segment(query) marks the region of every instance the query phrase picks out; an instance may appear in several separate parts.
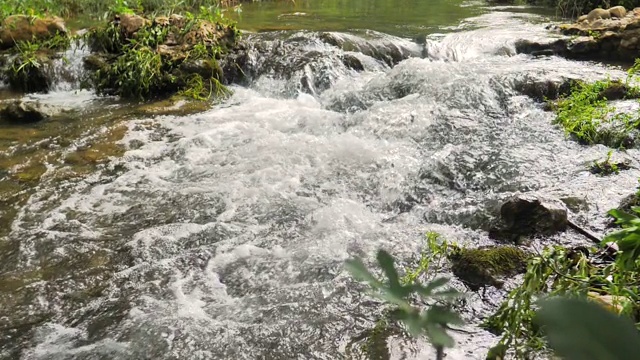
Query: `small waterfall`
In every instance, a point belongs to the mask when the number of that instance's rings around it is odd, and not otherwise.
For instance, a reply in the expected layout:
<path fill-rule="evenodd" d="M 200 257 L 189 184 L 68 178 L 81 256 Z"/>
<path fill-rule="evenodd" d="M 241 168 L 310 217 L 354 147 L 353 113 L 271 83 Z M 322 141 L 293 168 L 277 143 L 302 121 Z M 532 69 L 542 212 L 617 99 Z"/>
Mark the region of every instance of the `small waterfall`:
<path fill-rule="evenodd" d="M 65 51 L 59 54 L 53 61 L 51 68 L 53 81 L 51 91 L 70 91 L 80 89 L 81 82 L 86 75 L 83 59 L 91 53 L 82 41 L 73 41 L 70 47 Z"/>

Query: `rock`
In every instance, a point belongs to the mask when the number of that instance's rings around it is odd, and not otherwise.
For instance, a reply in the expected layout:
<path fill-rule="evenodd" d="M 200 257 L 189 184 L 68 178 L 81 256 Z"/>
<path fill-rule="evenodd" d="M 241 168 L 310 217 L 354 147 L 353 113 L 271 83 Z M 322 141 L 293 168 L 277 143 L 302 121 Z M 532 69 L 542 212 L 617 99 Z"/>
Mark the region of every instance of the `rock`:
<path fill-rule="evenodd" d="M 583 211 L 589 211 L 589 204 L 584 197 L 570 196 L 566 197 L 560 198 L 560 201 L 562 201 L 568 209 L 575 213 Z"/>
<path fill-rule="evenodd" d="M 627 12 L 624 6 L 615 6 L 607 10 L 609 11 L 610 17 L 615 18 L 623 18 L 626 16 Z"/>
<path fill-rule="evenodd" d="M 29 53 L 27 59 L 22 56 L 17 56 L 13 61 L 12 66 L 6 70 L 5 77 L 9 85 L 12 90 L 26 93 L 39 92 L 47 93 L 53 82 L 51 70 L 51 60 L 47 53 L 39 53 L 31 55 Z"/>
<path fill-rule="evenodd" d="M 119 26 L 123 31 L 126 38 L 133 38 L 136 33 L 142 28 L 151 24 L 151 22 L 141 16 L 134 14 L 123 14 L 116 17 L 116 22 L 119 18 Z"/>
<path fill-rule="evenodd" d="M 597 303 L 601 305 L 606 309 L 616 314 L 621 314 L 624 310 L 626 305 L 633 305 L 632 301 L 626 297 L 622 296 L 608 295 L 603 295 L 596 292 L 588 292 L 588 298 Z"/>
<path fill-rule="evenodd" d="M 620 202 L 617 208 L 617 210 L 623 211 L 629 213 L 633 213 L 633 212 L 632 208 L 640 206 L 640 193 L 638 192 L 629 195 L 623 198 Z"/>
<path fill-rule="evenodd" d="M 56 109 L 47 105 L 35 102 L 23 102 L 18 100 L 5 105 L 0 105 L 0 119 L 4 121 L 15 123 L 31 123 L 41 121 L 49 118 L 57 113 Z"/>
<path fill-rule="evenodd" d="M 493 227 L 490 231 L 490 236 L 497 239 L 516 240 L 521 236 L 540 235 L 551 235 L 561 231 L 565 231 L 568 225 L 567 210 L 565 206 L 562 202 L 554 200 L 544 199 L 538 196 L 530 194 L 520 194 L 512 197 L 503 204 L 500 210 L 500 223 Z"/>
<path fill-rule="evenodd" d="M 168 17 L 164 16 L 159 16 L 153 19 L 153 25 L 156 26 L 160 26 L 164 27 L 172 25 L 171 24 L 170 20 Z"/>
<path fill-rule="evenodd" d="M 503 284 L 501 278 L 510 277 L 525 271 L 527 262 L 529 255 L 523 250 L 513 246 L 497 246 L 473 249 L 455 249 L 450 256 L 452 264 L 452 273 L 473 291 L 490 286 L 501 288 Z"/>
<path fill-rule="evenodd" d="M 514 86 L 515 90 L 524 95 L 528 96 L 533 99 L 540 102 L 548 100 L 556 100 L 561 96 L 569 94 L 572 86 L 574 84 L 575 80 L 564 78 L 556 80 L 552 80 L 544 79 L 540 80 L 536 79 L 526 78 L 519 81 L 515 81 Z"/>
<path fill-rule="evenodd" d="M 49 39 L 59 34 L 66 35 L 67 31 L 63 19 L 56 17 L 34 18 L 24 15 L 12 15 L 4 19 L 0 27 L 0 49 L 6 49 L 14 46 L 16 42 L 22 41 L 43 40 Z"/>
<path fill-rule="evenodd" d="M 364 67 L 361 61 L 356 56 L 348 54 L 346 54 L 342 56 L 342 61 L 345 66 L 350 69 L 358 71 L 364 71 Z"/>
<path fill-rule="evenodd" d="M 589 22 L 593 22 L 594 20 L 601 19 L 607 19 L 611 18 L 611 16 L 610 11 L 599 8 L 591 10 L 587 16 L 587 21 Z"/>
<path fill-rule="evenodd" d="M 422 57 L 422 51 L 419 52 L 397 44 L 384 38 L 377 41 L 364 40 L 360 38 L 350 36 L 347 34 L 340 34 L 327 32 L 320 35 L 320 40 L 327 44 L 337 47 L 345 51 L 349 51 L 358 52 L 369 56 L 384 62 L 390 66 L 394 66 L 401 61 L 413 56 L 418 57 Z"/>
<path fill-rule="evenodd" d="M 582 15 L 575 23 L 549 27 L 549 29 L 571 37 L 563 38 L 547 42 L 541 42 L 519 41 L 516 45 L 517 52 L 535 55 L 542 53 L 562 56 L 570 59 L 581 60 L 614 61 L 633 63 L 640 52 L 640 10 L 628 13 L 624 7 L 618 5 L 608 10 L 600 9 L 594 9 L 587 15 Z"/>
<path fill-rule="evenodd" d="M 84 68 L 91 71 L 96 71 L 104 68 L 108 66 L 107 61 L 104 57 L 96 54 L 92 54 L 90 55 L 89 55 L 83 59 Z"/>

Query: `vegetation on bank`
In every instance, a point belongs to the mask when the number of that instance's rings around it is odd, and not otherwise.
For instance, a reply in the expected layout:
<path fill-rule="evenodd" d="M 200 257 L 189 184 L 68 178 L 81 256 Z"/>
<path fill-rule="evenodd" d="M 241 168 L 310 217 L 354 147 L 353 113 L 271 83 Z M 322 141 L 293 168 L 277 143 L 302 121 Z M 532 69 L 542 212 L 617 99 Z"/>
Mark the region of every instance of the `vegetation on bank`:
<path fill-rule="evenodd" d="M 168 1 L 160 0 L 110 0 L 102 1 L 80 0 L 4 0 L 0 5 L 0 21 L 9 16 L 19 14 L 31 16 L 59 16 L 67 19 L 73 17 L 86 17 L 106 20 L 115 14 L 133 13 L 153 15 L 158 14 L 167 14 L 190 12 L 202 8 L 215 9 L 238 4 L 238 0 L 172 0 Z"/>
<path fill-rule="evenodd" d="M 103 27 L 91 30 L 87 37 L 90 48 L 94 51 L 94 65 L 97 69 L 90 81 L 93 88 L 100 94 L 117 95 L 126 98 L 144 99 L 176 94 L 200 100 L 209 99 L 212 95 L 218 98 L 227 95 L 228 91 L 222 83 L 224 75 L 217 61 L 234 46 L 239 34 L 234 24 L 226 22 L 216 13 L 204 8 L 196 15 L 189 13 L 184 16 L 174 14 L 169 17 L 156 17 L 152 21 L 136 15 L 121 15 L 119 19 Z"/>
<path fill-rule="evenodd" d="M 567 359 L 579 359 L 597 348 L 613 356 L 608 358 L 621 360 L 619 339 L 633 340 L 629 346 L 637 349 L 640 337 L 633 324 L 640 325 L 640 217 L 613 209 L 610 213 L 622 228 L 605 237 L 599 246 L 568 249 L 558 246 L 548 248 L 530 258 L 526 264 L 523 281 L 511 291 L 496 312 L 486 319 L 483 326 L 488 330 L 501 336 L 499 343 L 492 347 L 486 358 L 492 360 L 503 359 L 507 356 L 523 359 L 551 351 Z M 465 295 L 447 286 L 448 279 L 434 278 L 434 274 L 441 272 L 448 258 L 453 268 L 461 251 L 476 252 L 441 240 L 437 234 L 431 232 L 427 237 L 426 246 L 415 269 L 397 269 L 393 257 L 384 251 L 377 252 L 378 265 L 387 280 L 380 280 L 368 270 L 360 258 L 347 261 L 347 267 L 355 279 L 369 283 L 371 293 L 389 306 L 388 318 L 383 319 L 367 334 L 371 336 L 365 343 L 365 355 L 376 349 L 376 358 L 389 358 L 386 342 L 393 328 L 397 334 L 403 332 L 390 324 L 400 322 L 411 336 L 427 336 L 435 348 L 436 359 L 444 358 L 444 348 L 455 346 L 449 332 L 463 324 L 455 301 Z M 473 260 L 478 269 L 487 263 L 487 253 Z M 519 255 L 514 258 L 503 258 L 504 252 L 496 254 L 500 261 L 520 263 Z M 507 265 L 507 276 L 512 276 L 516 266 Z M 601 335 L 604 327 L 615 341 Z M 640 206 L 633 211 L 640 214 Z"/>
<path fill-rule="evenodd" d="M 3 78 L 15 90 L 25 92 L 47 92 L 51 86 L 50 69 L 52 59 L 58 56 L 59 51 L 68 48 L 73 40 L 80 40 L 92 50 L 92 55 L 84 60 L 88 69 L 92 71 L 90 77 L 83 82 L 85 87 L 94 89 L 98 94 L 117 95 L 123 98 L 140 99 L 158 98 L 174 95 L 200 100 L 224 97 L 230 93 L 223 84 L 223 72 L 218 62 L 235 46 L 240 34 L 233 22 L 224 17 L 217 1 L 187 1 L 175 2 L 117 0 L 78 5 L 78 12 L 74 11 L 75 7 L 62 1 L 27 0 L 23 2 L 11 0 L 0 5 L 0 46 L 11 63 L 4 66 Z M 72 36 L 65 28 L 63 20 L 51 15 L 72 16 L 77 14 L 103 17 L 106 21 L 101 25 L 93 27 L 83 36 Z M 136 15 L 150 12 L 154 13 L 146 16 Z"/>
<path fill-rule="evenodd" d="M 640 95 L 640 88 L 633 81 L 638 70 L 640 63 L 636 63 L 629 71 L 627 79 L 623 81 L 607 79 L 593 82 L 594 83 L 577 82 L 573 85 L 569 95 L 562 97 L 552 106 L 556 112 L 556 122 L 565 129 L 566 133 L 581 143 L 586 145 L 601 144 L 614 148 L 629 148 L 634 147 L 640 125 L 640 111 L 621 111 L 612 106 L 610 100 L 637 99 Z"/>

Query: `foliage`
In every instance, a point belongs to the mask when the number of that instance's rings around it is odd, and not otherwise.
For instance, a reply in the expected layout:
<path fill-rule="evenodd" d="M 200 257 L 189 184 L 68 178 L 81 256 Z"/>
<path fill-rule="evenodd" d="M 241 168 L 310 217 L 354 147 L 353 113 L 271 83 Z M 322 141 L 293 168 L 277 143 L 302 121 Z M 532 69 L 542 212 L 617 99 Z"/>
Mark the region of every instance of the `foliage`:
<path fill-rule="evenodd" d="M 622 229 L 609 234 L 604 239 L 605 244 L 613 241 L 617 244 L 619 253 L 618 252 L 616 262 L 622 270 L 631 271 L 638 271 L 638 265 L 637 260 L 640 255 L 640 219 L 635 215 L 631 214 L 615 209 L 609 211 L 609 214 L 616 219 L 616 224 L 620 225 Z M 640 207 L 633 207 L 632 209 L 636 214 L 640 214 Z"/>
<path fill-rule="evenodd" d="M 633 145 L 630 134 L 636 130 L 640 124 L 640 115 L 633 113 L 615 113 L 615 109 L 608 104 L 607 94 L 613 91 L 624 91 L 630 85 L 608 80 L 603 80 L 592 83 L 579 82 L 574 85 L 570 94 L 558 101 L 556 110 L 557 116 L 555 121 L 564 128 L 567 134 L 571 135 L 583 144 L 602 144 L 612 147 L 628 147 Z M 638 89 L 632 88 L 628 92 L 637 94 Z"/>
<path fill-rule="evenodd" d="M 79 0 L 3 0 L 0 4 L 0 22 L 9 15 L 22 14 L 37 17 L 48 15 L 54 15 L 66 18 L 74 16 L 86 16 L 103 19 L 111 17 L 115 14 L 137 13 L 156 14 L 167 14 L 206 9 L 210 13 L 216 14 L 217 18 L 221 17 L 221 7 L 234 5 L 235 1 L 219 0 L 173 0 L 169 1 L 159 0 L 111 0 L 101 1 Z"/>
<path fill-rule="evenodd" d="M 17 42 L 15 48 L 18 52 L 13 60 L 10 67 L 6 73 L 6 80 L 12 88 L 19 91 L 30 92 L 46 91 L 49 87 L 49 81 L 44 72 L 45 60 L 39 55 L 40 47 L 37 43 L 25 41 L 27 42 Z"/>
<path fill-rule="evenodd" d="M 603 359 L 628 360 L 636 359 L 640 351 L 640 335 L 632 322 L 627 319 L 617 316 L 604 308 L 584 299 L 566 298 L 553 298 L 542 301 L 535 320 L 544 330 L 550 346 L 562 359 L 571 360 L 599 360 Z"/>
<path fill-rule="evenodd" d="M 444 278 L 435 279 L 424 286 L 415 282 L 403 284 L 396 268 L 394 258 L 384 250 L 379 250 L 377 254 L 378 265 L 385 274 L 387 281 L 381 281 L 368 271 L 361 259 L 357 258 L 346 261 L 347 268 L 355 279 L 366 282 L 371 288 L 370 294 L 386 302 L 394 308 L 394 315 L 405 324 L 409 332 L 414 336 L 426 335 L 438 351 L 438 360 L 443 357 L 442 348 L 454 346 L 454 340 L 447 332 L 448 324 L 463 324 L 462 319 L 456 313 L 451 310 L 449 305 L 433 305 L 424 311 L 412 305 L 411 300 L 412 296 L 418 296 L 424 300 L 450 300 L 462 295 L 456 291 L 445 287 L 449 280 Z"/>
<path fill-rule="evenodd" d="M 612 160 L 613 150 L 609 150 L 606 159 L 600 162 L 594 161 L 590 169 L 591 173 L 604 176 L 608 175 L 617 174 L 622 170 L 628 170 L 630 167 L 628 163 L 622 162 L 615 162 Z"/>
<path fill-rule="evenodd" d="M 442 240 L 439 233 L 430 231 L 426 235 L 426 242 L 419 259 L 417 266 L 413 269 L 407 269 L 401 281 L 404 284 L 411 284 L 416 282 L 420 277 L 424 275 L 428 276 L 442 268 L 450 252 L 457 245 Z M 426 280 L 430 280 L 428 277 Z"/>
<path fill-rule="evenodd" d="M 167 83 L 172 83 L 174 82 L 164 70 L 161 57 L 156 53 L 146 46 L 139 49 L 129 48 L 121 55 L 116 58 L 115 62 L 108 67 L 97 71 L 95 83 L 96 89 L 99 93 L 105 93 L 118 95 L 122 97 L 143 99 L 148 97 L 152 94 L 161 92 Z"/>
<path fill-rule="evenodd" d="M 133 34 L 124 34 L 117 24 L 111 23 L 107 27 L 94 29 L 88 35 L 88 43 L 93 50 L 103 53 L 108 60 L 95 73 L 92 83 L 98 93 L 116 95 L 127 98 L 144 99 L 174 94 L 199 100 L 207 100 L 212 96 L 222 99 L 231 93 L 220 81 L 223 75 L 222 71 L 216 60 L 229 44 L 214 43 L 210 44 L 200 39 L 190 31 L 204 25 L 223 26 L 218 23 L 212 23 L 208 21 L 219 15 L 203 8 L 203 15 L 186 14 L 184 26 L 150 23 L 144 26 Z M 179 43 L 184 41 L 187 46 L 168 48 L 164 53 L 159 51 L 160 45 L 164 45 L 170 36 Z M 187 45 L 195 42 L 182 39 L 187 36 L 196 36 L 195 45 Z M 228 28 L 236 35 L 235 25 Z M 220 41 L 236 41 L 223 38 Z"/>
<path fill-rule="evenodd" d="M 623 228 L 605 237 L 600 249 L 589 249 L 585 248 L 569 249 L 558 247 L 546 249 L 539 255 L 529 261 L 523 283 L 509 293 L 507 298 L 496 312 L 485 321 L 484 328 L 502 335 L 498 346 L 511 350 L 517 358 L 527 358 L 532 353 L 545 350 L 546 346 L 540 327 L 533 321 L 536 309 L 536 299 L 547 296 L 561 295 L 572 297 L 587 296 L 604 303 L 613 310 L 637 320 L 637 306 L 640 295 L 637 285 L 640 279 L 640 265 L 638 261 L 640 254 L 640 218 L 614 209 L 610 213 Z M 618 249 L 617 254 L 612 254 L 614 248 L 613 241 Z M 640 212 L 640 208 L 633 211 Z M 607 303 L 606 298 L 612 303 Z"/>

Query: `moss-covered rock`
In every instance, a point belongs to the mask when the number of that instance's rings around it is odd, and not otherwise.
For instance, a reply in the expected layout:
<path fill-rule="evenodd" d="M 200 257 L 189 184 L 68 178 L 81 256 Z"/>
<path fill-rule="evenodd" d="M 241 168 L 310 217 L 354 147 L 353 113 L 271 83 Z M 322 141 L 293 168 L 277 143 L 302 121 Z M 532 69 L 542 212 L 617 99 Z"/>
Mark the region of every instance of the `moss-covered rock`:
<path fill-rule="evenodd" d="M 177 15 L 150 20 L 136 15 L 123 15 L 117 17 L 105 27 L 91 30 L 88 35 L 90 48 L 97 53 L 86 59 L 85 64 L 88 69 L 95 70 L 93 85 L 98 93 L 140 99 L 163 97 L 179 93 L 189 97 L 200 99 L 223 96 L 228 93 L 222 84 L 225 83 L 223 71 L 217 62 L 236 44 L 239 33 L 234 25 L 229 25 L 195 17 L 184 17 Z"/>
<path fill-rule="evenodd" d="M 522 273 L 526 270 L 526 266 L 529 255 L 522 249 L 512 246 L 497 246 L 495 247 L 489 247 L 473 249 L 457 249 L 450 254 L 450 259 L 452 263 L 452 272 L 473 291 L 490 286 L 501 287 L 503 283 L 500 279 Z"/>

